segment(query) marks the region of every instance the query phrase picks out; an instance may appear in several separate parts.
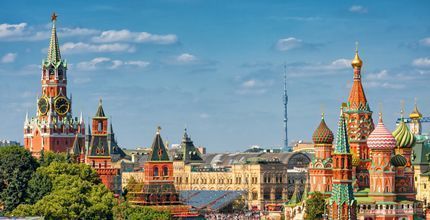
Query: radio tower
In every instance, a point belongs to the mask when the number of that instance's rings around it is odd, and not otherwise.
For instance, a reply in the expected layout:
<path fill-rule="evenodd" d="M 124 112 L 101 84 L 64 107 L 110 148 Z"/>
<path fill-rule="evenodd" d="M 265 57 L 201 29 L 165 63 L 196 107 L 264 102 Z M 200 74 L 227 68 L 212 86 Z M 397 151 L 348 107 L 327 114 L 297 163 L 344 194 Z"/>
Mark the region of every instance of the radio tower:
<path fill-rule="evenodd" d="M 287 84 L 286 69 L 286 64 L 284 64 L 284 95 L 283 99 L 284 103 L 284 126 L 285 132 L 284 145 L 283 150 L 288 152 L 292 150 L 291 149 L 289 146 L 288 141 L 288 113 L 287 109 L 288 103 Z"/>

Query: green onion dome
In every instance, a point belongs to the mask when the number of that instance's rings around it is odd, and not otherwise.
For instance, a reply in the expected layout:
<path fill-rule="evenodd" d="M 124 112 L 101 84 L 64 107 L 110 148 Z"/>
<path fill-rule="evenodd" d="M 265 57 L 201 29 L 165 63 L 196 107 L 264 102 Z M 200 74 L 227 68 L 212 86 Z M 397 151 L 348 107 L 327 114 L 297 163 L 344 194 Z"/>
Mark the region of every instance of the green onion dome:
<path fill-rule="evenodd" d="M 396 145 L 401 148 L 411 148 L 415 141 L 415 139 L 414 135 L 409 129 L 405 122 L 403 121 L 403 117 L 401 121 L 399 124 L 393 133 L 392 133 L 395 138 L 397 143 Z"/>
<path fill-rule="evenodd" d="M 334 137 L 333 133 L 328 127 L 325 122 L 324 117 L 324 115 L 322 115 L 322 118 L 320 123 L 316 130 L 315 130 L 313 134 L 312 139 L 315 144 L 332 144 L 334 139 Z"/>
<path fill-rule="evenodd" d="M 405 157 L 399 154 L 398 154 L 394 156 L 393 156 L 390 161 L 392 162 L 390 163 L 396 167 L 398 167 L 405 166 L 407 163 L 407 161 Z"/>

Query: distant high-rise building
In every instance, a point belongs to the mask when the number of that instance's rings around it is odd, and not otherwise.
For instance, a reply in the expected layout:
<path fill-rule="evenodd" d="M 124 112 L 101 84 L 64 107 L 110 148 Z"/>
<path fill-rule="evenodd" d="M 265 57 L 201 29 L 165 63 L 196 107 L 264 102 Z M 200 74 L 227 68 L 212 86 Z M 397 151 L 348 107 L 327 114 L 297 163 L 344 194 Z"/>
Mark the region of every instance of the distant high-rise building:
<path fill-rule="evenodd" d="M 288 102 L 287 86 L 286 71 L 286 65 L 284 65 L 284 94 L 283 98 L 284 106 L 284 130 L 285 134 L 283 150 L 288 152 L 292 151 L 292 149 L 289 145 L 288 140 L 288 108 L 287 110 Z"/>

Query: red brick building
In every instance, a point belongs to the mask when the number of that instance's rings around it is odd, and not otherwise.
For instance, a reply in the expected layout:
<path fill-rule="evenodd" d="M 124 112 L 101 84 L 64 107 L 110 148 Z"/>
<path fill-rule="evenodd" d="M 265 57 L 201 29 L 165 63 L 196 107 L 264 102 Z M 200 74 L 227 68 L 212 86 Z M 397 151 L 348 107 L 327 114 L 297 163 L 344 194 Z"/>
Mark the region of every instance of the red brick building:
<path fill-rule="evenodd" d="M 108 117 L 106 117 L 102 104 L 102 101 L 100 100 L 96 115 L 92 119 L 92 124 L 91 129 L 88 127 L 88 134 L 86 138 L 88 152 L 85 161 L 89 165 L 94 168 L 99 175 L 104 185 L 115 193 L 120 193 L 121 189 L 121 166 L 115 163 L 115 162 L 125 157 L 125 154 L 116 142 L 111 122 L 108 130 Z"/>
<path fill-rule="evenodd" d="M 56 17 L 55 12 L 52 16 L 52 30 L 49 48 L 47 58 L 42 61 L 42 69 L 41 80 L 42 90 L 41 94 L 38 98 L 36 116 L 31 118 L 27 114 L 25 119 L 24 128 L 24 146 L 35 156 L 39 156 L 41 150 L 57 152 L 65 152 L 72 149 L 74 145 L 84 145 L 85 127 L 82 116 L 78 119 L 72 115 L 72 98 L 67 96 L 67 62 L 61 58 L 60 48 L 56 31 Z"/>

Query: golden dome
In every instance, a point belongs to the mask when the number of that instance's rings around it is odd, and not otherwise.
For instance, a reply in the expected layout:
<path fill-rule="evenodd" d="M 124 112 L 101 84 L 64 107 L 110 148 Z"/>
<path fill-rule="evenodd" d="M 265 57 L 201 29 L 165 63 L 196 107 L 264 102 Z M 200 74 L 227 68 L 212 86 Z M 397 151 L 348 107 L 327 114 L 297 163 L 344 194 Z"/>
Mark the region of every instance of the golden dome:
<path fill-rule="evenodd" d="M 363 63 L 363 62 L 360 58 L 358 54 L 358 50 L 357 52 L 356 50 L 355 55 L 354 59 L 353 59 L 351 64 L 353 68 L 361 68 Z"/>
<path fill-rule="evenodd" d="M 410 114 L 409 117 L 412 119 L 421 119 L 422 117 L 422 115 L 419 111 L 416 103 L 415 101 L 415 105 L 413 110 Z"/>

